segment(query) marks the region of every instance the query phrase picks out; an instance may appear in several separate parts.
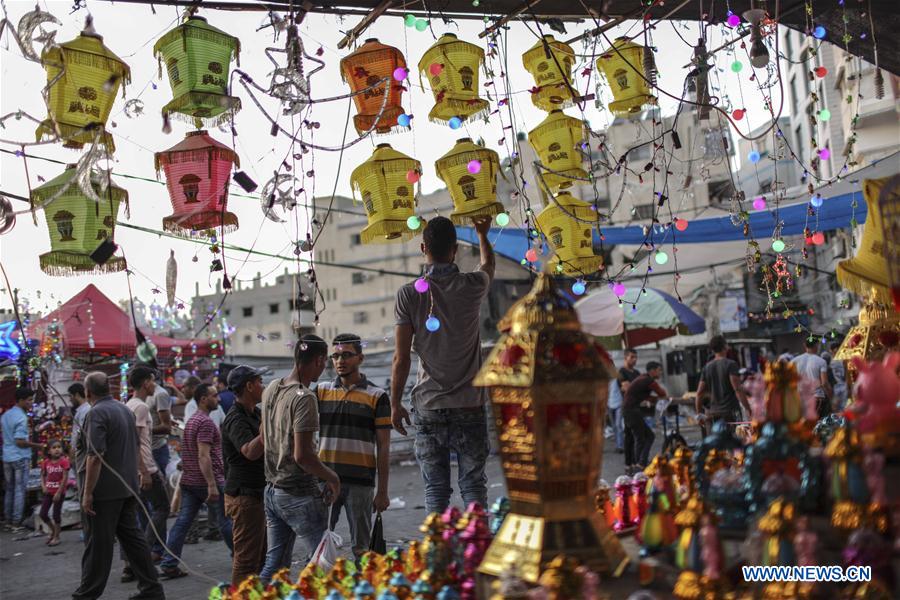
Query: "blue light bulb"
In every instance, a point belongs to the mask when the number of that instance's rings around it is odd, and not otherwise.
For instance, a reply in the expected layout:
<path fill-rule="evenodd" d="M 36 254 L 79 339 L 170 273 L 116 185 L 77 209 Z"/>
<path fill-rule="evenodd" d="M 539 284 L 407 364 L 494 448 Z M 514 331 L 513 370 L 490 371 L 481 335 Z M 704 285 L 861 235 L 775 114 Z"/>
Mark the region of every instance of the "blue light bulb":
<path fill-rule="evenodd" d="M 432 315 L 427 318 L 425 325 L 427 330 L 431 332 L 437 331 L 441 326 L 440 322 L 437 318 Z"/>
<path fill-rule="evenodd" d="M 411 123 L 411 116 L 405 113 L 398 116 L 397 120 L 399 125 L 403 127 L 410 127 Z"/>
<path fill-rule="evenodd" d="M 459 129 L 462 125 L 462 121 L 459 117 L 455 116 L 449 119 L 448 124 L 450 128 L 454 130 Z"/>
<path fill-rule="evenodd" d="M 810 200 L 810 204 L 814 207 L 818 208 L 822 206 L 823 202 L 823 198 L 820 195 L 816 194 Z"/>
<path fill-rule="evenodd" d="M 584 294 L 586 290 L 586 286 L 584 282 L 580 281 L 576 281 L 572 286 L 572 290 L 573 294 L 579 296 Z"/>
<path fill-rule="evenodd" d="M 826 35 L 826 30 L 823 25 L 819 25 L 814 28 L 813 32 L 813 36 L 818 39 L 823 39 Z"/>
<path fill-rule="evenodd" d="M 748 159 L 751 163 L 755 164 L 758 163 L 761 157 L 759 152 L 754 150 L 755 151 L 751 151 L 748 155 Z"/>

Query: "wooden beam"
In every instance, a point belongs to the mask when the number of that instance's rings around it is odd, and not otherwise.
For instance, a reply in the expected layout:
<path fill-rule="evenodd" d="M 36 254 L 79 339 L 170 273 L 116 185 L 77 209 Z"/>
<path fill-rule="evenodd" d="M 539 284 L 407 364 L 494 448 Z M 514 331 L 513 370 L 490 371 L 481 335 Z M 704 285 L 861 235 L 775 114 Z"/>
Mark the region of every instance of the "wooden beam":
<path fill-rule="evenodd" d="M 479 33 L 478 37 L 483 38 L 489 35 L 527 10 L 531 9 L 534 5 L 538 4 L 541 0 L 526 0 L 526 2 L 519 8 L 513 11 L 485 29 L 485 30 Z"/>
<path fill-rule="evenodd" d="M 383 0 L 369 13 L 338 42 L 337 49 L 343 49 L 356 40 L 362 33 L 368 27 L 379 17 L 393 5 L 394 0 Z"/>

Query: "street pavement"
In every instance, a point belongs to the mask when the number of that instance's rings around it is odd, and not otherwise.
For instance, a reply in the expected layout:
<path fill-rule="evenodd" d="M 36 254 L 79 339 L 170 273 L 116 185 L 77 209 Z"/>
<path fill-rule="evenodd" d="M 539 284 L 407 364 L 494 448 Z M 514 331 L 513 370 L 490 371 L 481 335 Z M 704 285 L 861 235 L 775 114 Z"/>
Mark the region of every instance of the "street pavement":
<path fill-rule="evenodd" d="M 46 537 L 31 537 L 31 531 L 21 534 L 0 533 L 0 599 L 5 600 L 32 600 L 36 598 L 68 598 L 80 581 L 82 547 L 80 530 L 63 530 L 60 545 L 50 548 L 45 545 Z M 386 511 L 383 516 L 385 537 L 389 547 L 422 537 L 418 529 L 425 517 L 423 486 L 418 467 L 410 461 L 392 465 L 390 495 L 403 503 L 403 507 Z M 201 600 L 206 598 L 213 584 L 230 579 L 230 558 L 225 544 L 220 541 L 206 541 L 202 539 L 196 544 L 185 544 L 182 557 L 192 571 L 199 572 L 177 580 L 163 582 L 168 599 Z M 136 591 L 135 583 L 123 584 L 119 582 L 122 566 L 117 550 L 104 598 L 123 600 Z M 498 456 L 491 456 L 487 466 L 489 502 L 505 493 L 505 485 Z M 623 455 L 614 453 L 614 445 L 607 439 L 603 462 L 603 477 L 611 483 L 623 470 Z M 350 555 L 348 527 L 343 517 L 336 531 L 345 539 L 342 553 Z M 654 452 L 660 448 L 662 434 L 658 429 Z M 452 503 L 461 507 L 463 502 L 455 491 Z M 296 562 L 292 573 L 296 575 L 300 565 Z M 301 551 L 295 550 L 295 558 L 301 556 Z M 628 594 L 613 594 L 623 598 Z M 626 545 L 633 550 L 631 542 Z"/>

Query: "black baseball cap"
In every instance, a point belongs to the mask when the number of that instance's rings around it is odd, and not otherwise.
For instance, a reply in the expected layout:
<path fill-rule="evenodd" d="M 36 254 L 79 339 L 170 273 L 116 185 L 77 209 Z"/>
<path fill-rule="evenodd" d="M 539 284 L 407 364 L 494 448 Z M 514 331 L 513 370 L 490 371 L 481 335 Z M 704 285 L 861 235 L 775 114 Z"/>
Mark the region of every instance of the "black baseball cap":
<path fill-rule="evenodd" d="M 233 391 L 236 391 L 239 387 L 255 378 L 260 377 L 266 372 L 264 369 L 258 369 L 245 365 L 239 365 L 233 368 L 227 375 L 227 387 Z"/>

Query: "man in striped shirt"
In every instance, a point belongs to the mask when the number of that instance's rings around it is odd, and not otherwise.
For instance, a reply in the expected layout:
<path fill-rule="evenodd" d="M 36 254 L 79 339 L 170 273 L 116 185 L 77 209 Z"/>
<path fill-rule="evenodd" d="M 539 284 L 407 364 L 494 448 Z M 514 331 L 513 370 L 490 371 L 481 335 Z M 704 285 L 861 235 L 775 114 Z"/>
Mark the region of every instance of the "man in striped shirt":
<path fill-rule="evenodd" d="M 330 528 L 334 529 L 343 507 L 346 511 L 350 529 L 354 556 L 358 559 L 369 547 L 373 510 L 380 513 L 389 506 L 388 486 L 391 425 L 390 399 L 385 391 L 369 382 L 360 370 L 363 359 L 361 339 L 355 334 L 340 334 L 333 340 L 331 357 L 338 377 L 333 381 L 319 383 L 317 390 L 320 425 L 320 458 L 324 464 L 333 469 L 340 477 L 341 493 L 332 506 Z"/>

